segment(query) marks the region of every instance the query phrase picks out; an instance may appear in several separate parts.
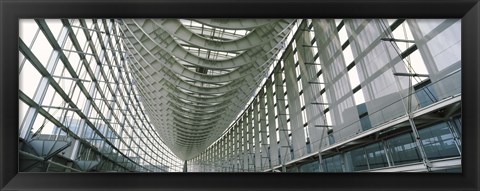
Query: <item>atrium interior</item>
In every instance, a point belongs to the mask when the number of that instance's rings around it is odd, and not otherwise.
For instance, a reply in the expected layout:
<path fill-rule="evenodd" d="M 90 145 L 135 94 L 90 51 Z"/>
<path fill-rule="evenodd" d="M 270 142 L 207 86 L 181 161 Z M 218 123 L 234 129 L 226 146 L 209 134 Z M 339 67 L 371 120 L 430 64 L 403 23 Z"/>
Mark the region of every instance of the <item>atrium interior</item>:
<path fill-rule="evenodd" d="M 455 172 L 462 172 L 461 53 L 461 19 L 159 19 L 21 19 L 19 23 L 19 93 L 19 172 Z"/>

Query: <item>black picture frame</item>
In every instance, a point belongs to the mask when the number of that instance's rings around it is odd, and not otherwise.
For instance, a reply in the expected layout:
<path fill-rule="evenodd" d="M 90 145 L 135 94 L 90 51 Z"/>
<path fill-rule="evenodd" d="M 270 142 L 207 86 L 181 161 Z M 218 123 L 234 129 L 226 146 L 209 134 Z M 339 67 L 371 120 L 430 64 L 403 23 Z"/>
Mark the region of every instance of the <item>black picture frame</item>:
<path fill-rule="evenodd" d="M 96 0 L 83 1 L 73 0 L 0 0 L 0 26 L 1 30 L 0 51 L 0 87 L 0 190 L 223 190 L 227 189 L 238 190 L 479 190 L 479 149 L 480 141 L 479 126 L 480 60 L 480 4 L 478 0 L 333 0 L 212 0 L 171 0 L 157 1 L 145 0 L 141 1 L 129 0 L 122 1 Z M 18 47 L 18 19 L 23 18 L 95 18 L 197 17 L 217 17 L 268 18 L 278 17 L 303 18 L 462 18 L 462 118 L 463 128 L 462 173 L 337 173 L 205 173 L 18 173 Z"/>

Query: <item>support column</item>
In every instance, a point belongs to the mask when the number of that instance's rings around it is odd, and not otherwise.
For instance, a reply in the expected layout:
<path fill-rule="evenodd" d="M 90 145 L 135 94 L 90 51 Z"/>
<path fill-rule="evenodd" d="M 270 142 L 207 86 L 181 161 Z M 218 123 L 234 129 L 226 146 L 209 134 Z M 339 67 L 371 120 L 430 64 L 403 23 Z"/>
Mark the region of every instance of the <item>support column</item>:
<path fill-rule="evenodd" d="M 269 150 L 268 151 L 269 144 L 267 143 L 269 143 L 267 135 L 268 134 L 266 124 L 267 126 L 267 119 L 266 108 L 267 110 L 265 99 L 266 95 L 264 91 L 265 91 L 265 87 L 260 90 L 259 96 L 260 114 L 260 124 L 259 122 L 260 127 L 261 145 L 262 145 L 261 150 L 261 170 L 267 169 L 271 168 L 271 164 Z"/>
<path fill-rule="evenodd" d="M 286 81 L 287 94 L 288 106 L 290 121 L 290 133 L 292 134 L 290 146 L 293 151 L 293 155 L 297 158 L 306 155 L 306 144 L 305 131 L 303 125 L 304 123 L 302 117 L 301 107 L 300 100 L 298 83 L 296 71 L 296 67 L 295 58 L 297 53 L 293 53 L 284 59 L 285 64 L 285 70 L 284 70 Z"/>
<path fill-rule="evenodd" d="M 276 110 L 277 108 L 278 121 L 277 128 L 278 126 L 280 144 L 279 146 L 279 150 L 281 158 L 281 164 L 285 164 L 286 162 L 291 160 L 291 154 L 290 149 L 292 148 L 290 144 L 289 135 L 289 131 L 287 127 L 287 115 L 286 104 L 288 101 L 285 96 L 284 93 L 285 90 L 283 81 L 284 77 L 283 72 L 280 67 L 280 65 L 277 65 L 274 72 L 275 96 L 276 96 L 277 104 Z M 288 47 L 286 51 L 291 51 L 291 46 L 289 50 Z"/>
<path fill-rule="evenodd" d="M 266 91 L 267 97 L 266 102 L 267 100 L 268 117 L 269 141 L 270 142 L 269 147 L 270 147 L 269 151 L 269 155 L 270 165 L 271 167 L 279 164 L 278 157 L 278 152 L 277 135 L 276 128 L 277 126 L 275 118 L 275 111 L 273 93 L 273 86 L 274 88 L 275 84 L 273 84 L 272 79 L 267 79 L 266 86 L 267 86 Z"/>
<path fill-rule="evenodd" d="M 253 130 L 252 130 L 255 141 L 254 144 L 255 149 L 254 152 L 254 171 L 258 171 L 258 168 L 261 167 L 261 151 L 262 145 L 261 145 L 263 141 L 261 132 L 260 131 L 260 127 L 261 127 L 260 123 L 259 114 L 259 104 L 258 99 L 261 95 L 259 94 L 255 99 L 252 105 L 254 110 L 253 111 L 253 121 L 252 119 L 253 125 Z"/>
<path fill-rule="evenodd" d="M 186 160 L 184 161 L 183 172 L 187 172 L 188 170 L 187 165 L 187 161 Z"/>

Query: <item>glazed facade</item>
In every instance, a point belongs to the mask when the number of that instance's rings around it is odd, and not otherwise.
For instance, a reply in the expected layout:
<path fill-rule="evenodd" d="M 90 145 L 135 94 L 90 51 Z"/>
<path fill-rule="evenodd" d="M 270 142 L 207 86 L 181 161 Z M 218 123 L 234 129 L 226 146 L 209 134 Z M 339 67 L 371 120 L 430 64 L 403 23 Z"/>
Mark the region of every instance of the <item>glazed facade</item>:
<path fill-rule="evenodd" d="M 442 172 L 461 172 L 462 141 L 461 106 L 461 21 L 457 19 L 269 19 L 122 19 L 73 19 L 51 20 L 21 20 L 19 44 L 19 111 L 20 171 L 64 171 L 227 172 L 417 172 L 427 171 Z"/>

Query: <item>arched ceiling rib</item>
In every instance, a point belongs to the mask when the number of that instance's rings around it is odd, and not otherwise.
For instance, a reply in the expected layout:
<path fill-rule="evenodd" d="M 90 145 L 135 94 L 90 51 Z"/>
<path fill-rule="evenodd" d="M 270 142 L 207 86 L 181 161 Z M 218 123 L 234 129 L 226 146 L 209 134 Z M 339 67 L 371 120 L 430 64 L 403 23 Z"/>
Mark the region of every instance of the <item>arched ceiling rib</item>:
<path fill-rule="evenodd" d="M 202 24 L 204 24 L 212 27 L 226 29 L 253 29 L 273 22 L 279 20 L 277 19 L 235 19 L 222 18 L 218 19 L 192 19 L 192 20 Z"/>
<path fill-rule="evenodd" d="M 213 94 L 224 93 L 231 91 L 239 87 L 241 80 L 234 80 L 224 85 L 212 87 L 204 87 L 189 83 L 182 79 L 177 75 L 170 70 L 169 70 L 164 67 L 158 71 L 153 68 L 148 68 L 152 65 L 146 65 L 146 67 L 135 66 L 131 67 L 139 73 L 144 73 L 139 76 L 145 80 L 152 80 L 151 83 L 163 83 L 162 81 L 164 80 L 182 89 L 191 91 L 197 93 Z M 131 60 L 135 63 L 138 63 L 138 60 Z"/>
<path fill-rule="evenodd" d="M 142 42 L 138 46 L 144 46 L 148 49 L 152 49 L 151 53 L 154 52 L 158 50 L 173 56 L 176 58 L 194 65 L 211 69 L 225 69 L 234 68 L 246 65 L 250 65 L 253 61 L 260 65 L 267 60 L 264 59 L 270 57 L 273 52 L 271 51 L 273 47 L 278 46 L 278 44 L 283 39 L 281 35 L 274 36 L 269 40 L 259 44 L 255 47 L 250 48 L 239 55 L 230 59 L 218 60 L 205 59 L 187 51 L 177 43 L 167 31 L 160 30 L 148 22 L 145 22 L 143 26 L 139 25 L 134 19 L 130 23 L 128 19 L 126 22 L 128 27 L 137 27 L 140 33 L 136 32 L 139 37 L 137 40 Z M 250 35 L 241 39 L 251 39 L 251 41 L 257 41 L 262 42 L 260 37 L 248 38 Z M 286 31 L 276 28 L 277 30 L 268 29 L 271 32 L 279 32 Z M 231 41 L 233 47 L 241 45 L 236 44 L 237 41 Z M 214 43 L 222 44 L 225 42 L 220 42 L 214 41 Z M 288 23 L 282 23 L 283 25 L 288 26 Z M 264 34 L 263 33 L 264 38 L 269 38 Z M 259 58 L 263 58 L 260 61 Z"/>
<path fill-rule="evenodd" d="M 129 54 L 128 60 L 142 98 L 142 102 L 153 124 L 165 143 L 176 155 L 184 160 L 193 158 L 215 141 L 242 110 L 254 91 L 265 77 L 268 70 L 273 63 L 292 27 L 294 20 L 274 19 L 196 19 L 192 20 L 162 19 L 128 19 L 123 21 L 122 30 L 125 36 L 125 46 L 128 50 Z"/>
<path fill-rule="evenodd" d="M 173 35 L 181 40 L 194 46 L 199 47 L 206 49 L 219 51 L 230 52 L 245 50 L 260 46 L 267 43 L 275 37 L 278 37 L 289 23 L 282 20 L 277 21 L 279 22 L 272 22 L 265 26 L 262 26 L 262 30 L 255 30 L 248 34 L 248 35 L 238 39 L 220 42 L 209 39 L 196 34 L 181 24 L 178 20 L 168 19 L 163 19 L 159 21 L 152 20 L 153 23 L 167 32 Z M 280 34 L 276 36 L 268 34 L 275 33 Z"/>

